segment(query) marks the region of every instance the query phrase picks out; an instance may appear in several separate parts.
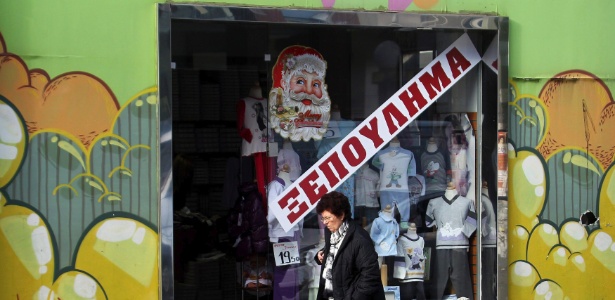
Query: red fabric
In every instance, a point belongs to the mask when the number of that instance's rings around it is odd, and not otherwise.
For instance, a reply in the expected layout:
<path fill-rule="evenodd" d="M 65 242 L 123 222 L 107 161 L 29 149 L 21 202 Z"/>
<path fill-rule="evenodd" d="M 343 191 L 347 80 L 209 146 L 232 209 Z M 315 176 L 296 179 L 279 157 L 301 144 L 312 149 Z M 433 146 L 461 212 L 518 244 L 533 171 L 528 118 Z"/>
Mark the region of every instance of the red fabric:
<path fill-rule="evenodd" d="M 245 103 L 243 100 L 240 100 L 237 104 L 236 111 L 237 109 L 237 129 L 239 133 L 240 137 L 249 142 L 253 141 L 252 140 L 252 135 L 251 131 L 247 128 L 244 128 L 245 105 Z"/>
<path fill-rule="evenodd" d="M 265 212 L 268 212 L 267 199 L 265 189 L 267 182 L 268 168 L 269 170 L 268 159 L 265 152 L 255 153 L 253 154 L 255 166 L 256 180 L 257 180 L 258 190 L 262 197 L 263 201 L 263 207 Z"/>
<path fill-rule="evenodd" d="M 265 189 L 266 185 L 274 179 L 276 175 L 277 161 L 277 157 L 269 157 L 264 153 L 257 153 L 253 154 L 255 165 L 255 170 L 259 193 L 263 196 L 263 205 L 266 213 L 268 210 L 267 201 L 267 197 Z"/>

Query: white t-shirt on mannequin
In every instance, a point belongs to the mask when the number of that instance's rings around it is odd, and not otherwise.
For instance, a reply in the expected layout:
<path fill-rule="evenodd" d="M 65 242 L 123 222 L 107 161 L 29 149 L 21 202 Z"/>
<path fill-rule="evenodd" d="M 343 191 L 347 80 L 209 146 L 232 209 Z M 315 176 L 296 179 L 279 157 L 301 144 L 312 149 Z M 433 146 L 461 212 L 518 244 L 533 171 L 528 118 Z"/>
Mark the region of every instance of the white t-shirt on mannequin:
<path fill-rule="evenodd" d="M 290 175 L 287 170 L 288 166 L 283 166 L 283 168 L 278 174 L 277 178 L 270 182 L 268 186 L 268 213 L 267 218 L 269 230 L 269 234 L 270 242 L 278 242 L 279 238 L 286 237 L 293 237 L 297 230 L 301 230 L 304 221 L 301 221 L 294 226 L 287 232 L 283 228 L 276 218 L 271 208 L 272 207 L 271 203 L 276 200 L 277 196 L 281 194 L 285 188 L 291 185 Z"/>
<path fill-rule="evenodd" d="M 424 248 L 424 240 L 416 232 L 416 224 L 411 222 L 406 233 L 400 236 L 398 243 L 398 256 L 404 257 L 405 264 L 395 264 L 394 273 L 394 278 L 400 279 L 403 282 L 424 281 L 425 263 L 426 257 L 423 252 Z"/>

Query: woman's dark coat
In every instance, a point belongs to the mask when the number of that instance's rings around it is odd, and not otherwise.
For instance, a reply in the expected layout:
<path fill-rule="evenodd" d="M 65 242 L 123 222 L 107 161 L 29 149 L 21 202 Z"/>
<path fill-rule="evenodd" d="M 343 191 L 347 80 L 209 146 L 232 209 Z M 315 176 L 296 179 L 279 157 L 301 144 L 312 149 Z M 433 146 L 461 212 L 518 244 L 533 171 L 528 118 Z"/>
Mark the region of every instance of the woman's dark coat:
<path fill-rule="evenodd" d="M 372 241 L 368 233 L 362 228 L 350 221 L 349 227 L 340 247 L 334 260 L 332 269 L 333 279 L 333 295 L 335 300 L 357 300 L 370 299 L 383 300 L 385 299 L 378 262 L 378 258 Z M 324 255 L 323 264 L 318 259 L 318 253 L 314 258 L 317 263 L 322 265 L 320 278 L 320 282 L 317 299 L 322 299 L 325 285 L 325 281 L 322 277 L 323 270 L 324 272 L 326 259 L 330 248 L 330 239 L 331 233 L 325 229 L 326 234 L 325 238 Z"/>

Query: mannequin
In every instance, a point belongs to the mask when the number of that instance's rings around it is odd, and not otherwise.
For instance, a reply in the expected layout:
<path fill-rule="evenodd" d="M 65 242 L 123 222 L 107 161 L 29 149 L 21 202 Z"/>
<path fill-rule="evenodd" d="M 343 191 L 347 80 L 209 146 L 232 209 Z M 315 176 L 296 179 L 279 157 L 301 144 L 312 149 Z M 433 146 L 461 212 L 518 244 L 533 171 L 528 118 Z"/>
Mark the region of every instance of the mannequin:
<path fill-rule="evenodd" d="M 389 205 L 387 205 L 381 212 L 383 217 L 389 218 L 393 218 L 393 211 L 391 206 Z"/>
<path fill-rule="evenodd" d="M 399 148 L 401 146 L 398 138 L 396 136 L 394 137 L 393 138 L 390 143 L 390 147 L 394 147 Z"/>
<path fill-rule="evenodd" d="M 418 237 L 416 225 L 415 223 L 410 223 L 407 232 L 406 231 L 407 236 L 413 239 L 417 239 L 419 236 Z"/>
<path fill-rule="evenodd" d="M 417 174 L 416 176 L 408 177 L 408 181 L 410 202 L 410 222 L 423 225 L 422 216 L 425 210 L 424 207 L 419 208 L 421 197 L 425 195 L 426 188 L 425 179 L 422 175 Z"/>
<path fill-rule="evenodd" d="M 428 142 L 425 150 L 422 154 L 420 159 L 421 167 L 426 184 L 426 190 L 425 195 L 434 195 L 430 198 L 438 197 L 446 188 L 447 184 L 450 180 L 451 173 L 450 166 L 450 160 L 449 156 L 442 152 L 439 148 L 435 138 L 431 137 Z"/>
<path fill-rule="evenodd" d="M 250 97 L 257 99 L 262 99 L 263 97 L 262 89 L 261 89 L 260 85 L 256 80 L 253 85 L 250 89 L 248 95 Z"/>
<path fill-rule="evenodd" d="M 236 109 L 237 117 L 237 127 L 239 134 L 242 139 L 241 156 L 252 156 L 254 160 L 255 173 L 259 191 L 265 199 L 265 186 L 270 179 L 272 175 L 268 175 L 270 168 L 270 163 L 266 154 L 267 148 L 267 144 L 274 136 L 268 127 L 267 112 L 267 100 L 262 97 L 262 92 L 257 82 L 248 92 L 249 96 L 243 98 L 238 101 Z M 264 203 L 265 207 L 267 203 Z"/>
<path fill-rule="evenodd" d="M 438 299 L 442 299 L 449 277 L 458 298 L 465 297 L 473 299 L 472 283 L 470 279 L 471 275 L 468 260 L 469 238 L 476 228 L 476 216 L 473 201 L 458 194 L 453 184 L 449 183 L 444 195 L 430 200 L 428 206 L 426 214 L 426 223 L 427 227 L 437 226 L 436 243 L 436 257 L 435 261 L 436 267 L 436 283 L 433 298 Z"/>
<path fill-rule="evenodd" d="M 331 116 L 330 120 L 333 121 L 340 121 L 342 120 L 339 107 L 337 104 L 334 104 L 332 109 L 331 112 Z"/>
<path fill-rule="evenodd" d="M 434 152 L 438 150 L 438 146 L 435 138 L 434 137 L 430 137 L 432 138 L 429 138 L 426 149 L 429 152 Z"/>
<path fill-rule="evenodd" d="M 456 189 L 455 185 L 451 182 L 449 182 L 446 190 L 444 196 L 448 199 L 452 199 L 456 196 L 458 195 L 457 189 Z"/>
<path fill-rule="evenodd" d="M 278 195 L 282 193 L 283 190 L 292 184 L 290 174 L 291 168 L 287 163 L 281 166 L 276 178 L 269 183 L 268 188 L 268 201 L 271 202 L 275 201 Z M 302 222 L 299 223 L 291 228 L 288 232 L 283 229 L 277 220 L 272 210 L 268 209 L 267 219 L 269 224 L 269 234 L 270 242 L 276 243 L 281 238 L 288 238 L 292 237 L 301 230 Z"/>
<path fill-rule="evenodd" d="M 420 130 L 418 126 L 418 121 L 414 119 L 408 126 L 410 134 L 409 133 L 410 141 L 410 146 L 413 147 L 420 147 L 421 145 L 421 134 Z"/>
<path fill-rule="evenodd" d="M 393 216 L 393 209 L 391 205 L 387 205 L 379 214 L 379 217 L 374 220 L 370 231 L 370 235 L 375 244 L 375 248 L 379 258 L 379 262 L 383 262 L 380 257 L 389 256 L 395 256 L 397 252 L 396 242 L 400 232 L 399 227 Z"/>
<path fill-rule="evenodd" d="M 300 162 L 300 158 L 293 148 L 291 140 L 286 139 L 283 143 L 282 149 L 279 150 L 277 160 L 277 166 L 279 170 L 285 163 L 290 169 L 288 172 L 290 177 L 290 181 L 293 182 L 298 179 L 301 174 L 302 170 Z"/>
<path fill-rule="evenodd" d="M 402 299 L 426 299 L 423 285 L 426 261 L 426 257 L 424 254 L 424 239 L 417 234 L 417 228 L 415 223 L 410 223 L 407 232 L 401 235 L 398 241 L 398 256 L 402 256 L 405 262 L 404 267 L 400 272 L 396 272 L 395 277 L 399 279 Z"/>
<path fill-rule="evenodd" d="M 291 184 L 292 182 L 290 178 L 290 167 L 288 164 L 284 164 L 278 173 L 278 178 L 282 179 L 284 182 L 285 187 Z"/>
<path fill-rule="evenodd" d="M 290 299 L 297 299 L 299 291 L 298 274 L 298 265 L 274 266 L 273 297 L 274 300 Z M 302 220 L 294 226 L 288 231 L 284 230 L 277 220 L 272 210 L 269 208 L 267 218 L 269 226 L 269 237 L 271 243 L 288 242 L 297 242 L 297 246 L 301 244 L 301 233 L 303 224 Z M 291 185 L 290 174 L 291 168 L 287 163 L 281 166 L 276 178 L 268 184 L 268 201 L 271 202 L 275 201 L 278 195 L 286 188 Z"/>
<path fill-rule="evenodd" d="M 463 196 L 467 195 L 470 183 L 468 176 L 470 170 L 474 169 L 473 162 L 473 152 L 468 151 L 469 144 L 467 139 L 467 135 L 464 131 L 461 125 L 461 121 L 457 114 L 450 114 L 443 119 L 448 123 L 445 130 L 447 148 L 450 156 L 451 180 L 455 185 L 458 192 Z M 466 124 L 470 129 L 470 135 L 471 133 L 471 128 L 470 124 Z M 464 119 L 467 119 L 467 115 L 464 114 Z M 472 161 L 472 165 L 470 165 L 468 160 Z"/>
<path fill-rule="evenodd" d="M 370 168 L 368 163 L 364 163 L 355 174 L 356 215 L 365 217 L 367 223 L 371 223 L 377 217 L 380 206 L 378 199 L 378 185 L 380 180 L 378 172 L 377 172 Z"/>
<path fill-rule="evenodd" d="M 389 204 L 392 208 L 395 204 L 399 210 L 401 224 L 409 222 L 410 212 L 410 202 L 408 182 L 408 177 L 416 175 L 416 161 L 413 153 L 410 151 L 401 147 L 399 141 L 396 137 L 389 143 L 389 147 L 379 151 L 372 159 L 372 164 L 376 167 L 380 169 L 380 179 L 379 188 L 381 207 L 385 207 Z"/>

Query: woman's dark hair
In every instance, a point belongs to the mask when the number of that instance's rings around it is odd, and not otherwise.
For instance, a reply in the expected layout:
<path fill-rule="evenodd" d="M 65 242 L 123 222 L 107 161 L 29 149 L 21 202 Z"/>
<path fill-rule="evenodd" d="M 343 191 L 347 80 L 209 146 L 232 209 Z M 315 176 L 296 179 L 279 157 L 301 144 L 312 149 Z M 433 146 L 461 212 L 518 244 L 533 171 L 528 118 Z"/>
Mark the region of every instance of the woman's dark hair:
<path fill-rule="evenodd" d="M 343 194 L 339 192 L 334 191 L 328 193 L 323 196 L 316 206 L 316 213 L 320 214 L 325 211 L 329 211 L 330 212 L 337 217 L 345 216 L 345 220 L 351 218 L 351 210 L 349 201 L 347 197 Z"/>

